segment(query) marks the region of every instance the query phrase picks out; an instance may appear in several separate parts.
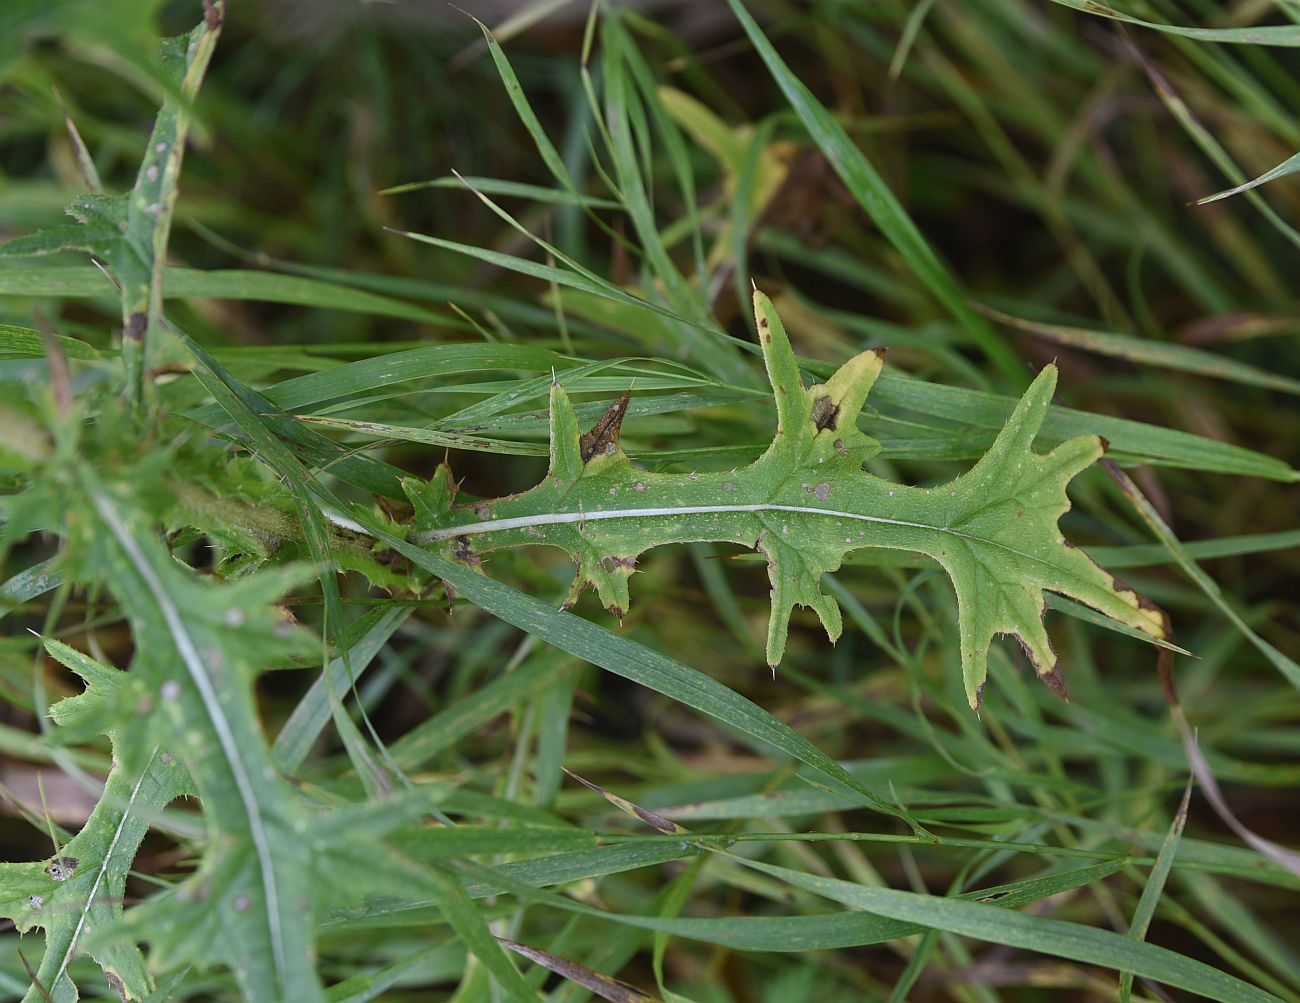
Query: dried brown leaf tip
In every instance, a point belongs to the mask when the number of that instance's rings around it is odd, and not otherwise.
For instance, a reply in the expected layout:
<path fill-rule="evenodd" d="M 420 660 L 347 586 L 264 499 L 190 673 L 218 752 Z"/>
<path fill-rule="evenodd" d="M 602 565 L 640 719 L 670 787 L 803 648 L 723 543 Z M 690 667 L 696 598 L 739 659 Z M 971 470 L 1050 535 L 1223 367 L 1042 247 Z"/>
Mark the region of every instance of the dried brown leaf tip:
<path fill-rule="evenodd" d="M 225 14 L 224 3 L 211 0 L 204 0 L 203 4 L 204 16 L 204 23 L 207 30 L 211 31 L 219 29 L 223 25 Z"/>
<path fill-rule="evenodd" d="M 621 425 L 626 413 L 631 393 L 630 388 L 615 402 L 609 407 L 588 432 L 580 437 L 580 455 L 584 464 L 598 456 L 615 454 L 619 449 Z"/>
<path fill-rule="evenodd" d="M 686 835 L 689 831 L 671 820 L 648 809 L 643 808 L 564 768 L 566 775 L 601 796 L 611 804 L 662 833 L 670 835 Z"/>

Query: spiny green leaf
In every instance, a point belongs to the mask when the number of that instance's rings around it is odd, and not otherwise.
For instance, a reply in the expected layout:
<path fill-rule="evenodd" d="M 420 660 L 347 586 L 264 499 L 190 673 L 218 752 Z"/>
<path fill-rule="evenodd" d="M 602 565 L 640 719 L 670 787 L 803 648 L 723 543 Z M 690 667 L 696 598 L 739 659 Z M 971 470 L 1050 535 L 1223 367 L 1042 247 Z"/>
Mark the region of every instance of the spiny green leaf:
<path fill-rule="evenodd" d="M 410 539 L 472 568 L 491 550 L 539 544 L 562 547 L 579 565 L 569 598 L 572 603 L 584 586 L 593 586 L 607 609 L 620 618 L 628 607 L 628 582 L 641 552 L 668 543 L 727 541 L 760 550 L 767 558 L 773 600 L 766 648 L 769 665 L 780 663 L 794 605 L 813 608 L 833 641 L 843 628 L 838 603 L 820 590 L 821 575 L 837 570 L 847 552 L 870 546 L 921 552 L 940 562 L 957 592 L 964 685 L 972 707 L 979 707 L 990 641 L 997 634 L 1015 635 L 1045 682 L 1064 695 L 1064 684 L 1042 621 L 1047 590 L 1069 596 L 1130 627 L 1165 639 L 1164 615 L 1112 578 L 1061 537 L 1056 522 L 1070 506 L 1064 490 L 1072 477 L 1102 455 L 1101 441 L 1091 435 L 1071 438 L 1046 455 L 1031 450 L 1055 387 L 1056 370 L 1048 366 L 1036 379 L 982 459 L 967 473 L 938 488 L 907 487 L 869 475 L 861 467 L 880 447 L 857 427 L 857 418 L 882 364 L 882 353 L 866 352 L 852 359 L 821 384 L 805 388 L 786 332 L 768 297 L 755 292 L 755 312 L 766 366 L 775 396 L 778 429 L 767 451 L 747 467 L 731 471 L 683 474 L 643 472 L 634 468 L 618 444 L 626 395 L 582 436 L 566 391 L 556 383 L 551 390 L 550 469 L 539 486 L 516 496 L 455 507 L 453 482 L 444 468 L 435 479 L 439 491 L 408 487 L 419 512 Z"/>
<path fill-rule="evenodd" d="M 86 691 L 52 706 L 51 715 L 60 726 L 56 736 L 64 741 L 80 741 L 102 731 L 113 740 L 114 762 L 99 801 L 79 833 L 45 862 L 0 864 L 0 915 L 13 921 L 21 933 L 38 926 L 45 931 L 45 949 L 36 980 L 57 1003 L 76 1000 L 79 994 L 68 973 L 69 964 L 91 932 L 109 927 L 122 916 L 126 876 L 154 815 L 191 787 L 187 772 L 177 759 L 156 747 L 144 748 L 153 739 L 138 724 L 130 706 L 148 698 L 145 685 L 128 674 L 100 663 L 58 640 L 46 640 L 46 651 L 84 679 Z M 120 986 L 125 998 L 140 998 L 152 991 L 152 983 L 139 948 L 128 940 L 91 948 L 90 952 L 112 983 Z M 44 998 L 34 986 L 24 999 L 34 1001 Z"/>
<path fill-rule="evenodd" d="M 90 555 L 111 586 L 132 625 L 136 654 L 131 676 L 145 691 L 135 713 L 148 713 L 160 751 L 187 766 L 202 801 L 211 838 L 196 874 L 170 894 L 157 896 L 129 913 L 124 922 L 131 930 L 148 931 L 154 965 L 162 970 L 182 964 L 222 961 L 231 966 L 246 998 L 258 1000 L 318 1000 L 322 993 L 313 961 L 311 852 L 304 844 L 309 830 L 305 809 L 275 768 L 258 725 L 251 684 L 258 673 L 304 647 L 295 631 L 275 621 L 269 606 L 301 572 L 291 570 L 253 575 L 218 588 L 198 580 L 175 562 L 139 516 L 112 487 L 87 470 L 78 472 L 89 519 L 78 520 L 77 551 Z M 127 759 L 117 750 L 127 776 L 144 771 L 138 751 Z"/>

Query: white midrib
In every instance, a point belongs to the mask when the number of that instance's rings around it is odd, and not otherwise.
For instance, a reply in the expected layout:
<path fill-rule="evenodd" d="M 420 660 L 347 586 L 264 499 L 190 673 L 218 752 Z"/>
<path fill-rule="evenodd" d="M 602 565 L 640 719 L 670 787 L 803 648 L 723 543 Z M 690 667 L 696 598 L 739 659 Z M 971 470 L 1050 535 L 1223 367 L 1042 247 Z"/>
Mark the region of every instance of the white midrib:
<path fill-rule="evenodd" d="M 420 545 L 467 535 L 549 525 L 580 523 L 609 520 L 726 513 L 786 512 L 823 515 L 840 518 L 906 527 L 952 532 L 956 531 L 926 524 L 827 509 L 771 503 L 752 504 L 656 507 L 585 512 L 556 512 L 485 521 L 461 526 L 423 532 L 412 537 L 412 542 Z"/>
<path fill-rule="evenodd" d="M 135 783 L 123 810 L 111 840 L 104 854 L 95 878 L 75 928 L 67 950 L 51 983 L 51 992 L 68 969 L 92 906 L 112 860 L 114 852 L 124 830 L 143 783 L 159 749 L 155 746 L 141 774 Z"/>
<path fill-rule="evenodd" d="M 249 823 L 250 835 L 259 859 L 270 936 L 278 980 L 281 986 L 287 985 L 287 966 L 279 920 L 278 892 L 269 840 L 250 778 L 244 766 L 233 731 L 225 716 L 200 655 L 175 605 L 111 501 L 95 491 L 92 495 L 93 503 L 134 565 L 157 603 L 193 683 L 197 689 L 230 768 Z"/>
<path fill-rule="evenodd" d="M 861 522 L 927 530 L 1000 548 L 1023 558 L 1056 568 L 1043 558 L 1014 549 L 1001 542 L 947 527 L 911 521 L 824 508 L 773 503 L 653 507 L 585 512 L 555 512 L 484 521 L 460 526 L 422 532 L 411 536 L 411 542 L 421 546 L 450 539 L 484 533 L 543 526 L 627 519 L 732 513 L 753 513 L 776 512 L 823 516 Z"/>

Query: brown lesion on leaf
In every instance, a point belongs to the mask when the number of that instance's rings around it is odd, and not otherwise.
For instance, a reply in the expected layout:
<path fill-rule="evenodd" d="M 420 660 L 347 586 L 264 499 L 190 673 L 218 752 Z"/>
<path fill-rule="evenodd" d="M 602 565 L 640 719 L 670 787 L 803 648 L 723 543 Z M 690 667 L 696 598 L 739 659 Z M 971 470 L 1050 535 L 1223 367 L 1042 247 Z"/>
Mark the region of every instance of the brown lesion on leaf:
<path fill-rule="evenodd" d="M 614 403 L 609 407 L 588 432 L 580 437 L 580 456 L 584 464 L 601 455 L 611 455 L 618 451 L 621 426 L 629 403 L 631 390 L 629 389 Z"/>
<path fill-rule="evenodd" d="M 130 999 L 128 991 L 122 979 L 116 973 L 109 969 L 104 968 L 104 975 L 110 986 L 124 1003 Z"/>
<path fill-rule="evenodd" d="M 203 0 L 204 22 L 205 28 L 209 31 L 217 30 L 223 25 L 225 13 L 223 0 Z"/>
<path fill-rule="evenodd" d="M 45 867 L 45 873 L 54 880 L 58 882 L 65 881 L 73 875 L 80 862 L 78 858 L 70 856 L 57 856 Z"/>
<path fill-rule="evenodd" d="M 1058 696 L 1064 700 L 1069 701 L 1068 691 L 1064 675 L 1060 667 L 1060 662 L 1048 641 L 1047 653 L 1051 659 L 1050 665 L 1046 665 L 1038 659 L 1030 645 L 1017 634 L 1016 638 L 1039 679 L 1043 682 Z M 1040 620 L 1044 619 L 1045 613 L 1040 613 Z"/>
<path fill-rule="evenodd" d="M 810 416 L 811 421 L 819 432 L 828 428 L 832 430 L 836 430 L 841 408 L 827 395 L 816 398 L 814 402 Z"/>
<path fill-rule="evenodd" d="M 636 556 L 628 556 L 606 555 L 600 559 L 600 562 L 607 572 L 612 573 L 621 568 L 625 568 L 630 571 L 635 570 L 636 564 Z"/>
<path fill-rule="evenodd" d="M 1057 661 L 1048 672 L 1039 674 L 1042 681 L 1060 697 L 1068 702 L 1069 697 L 1064 675 Z"/>
<path fill-rule="evenodd" d="M 124 339 L 135 342 L 141 342 L 144 337 L 147 325 L 147 314 L 143 311 L 136 311 L 129 315 L 123 330 Z"/>
<path fill-rule="evenodd" d="M 1170 616 L 1165 610 L 1138 592 L 1116 577 L 1112 575 L 1112 587 L 1118 592 L 1125 592 L 1132 595 L 1139 609 L 1150 614 L 1160 621 L 1160 630 L 1155 636 L 1169 643 L 1174 643 L 1174 633 Z M 1180 704 L 1173 675 L 1174 653 L 1167 648 L 1162 647 L 1158 649 L 1157 670 L 1164 697 L 1171 707 L 1178 708 Z"/>
<path fill-rule="evenodd" d="M 482 560 L 473 550 L 471 542 L 466 535 L 454 537 L 452 549 L 452 555 L 453 559 L 470 567 L 477 569 L 482 567 Z"/>

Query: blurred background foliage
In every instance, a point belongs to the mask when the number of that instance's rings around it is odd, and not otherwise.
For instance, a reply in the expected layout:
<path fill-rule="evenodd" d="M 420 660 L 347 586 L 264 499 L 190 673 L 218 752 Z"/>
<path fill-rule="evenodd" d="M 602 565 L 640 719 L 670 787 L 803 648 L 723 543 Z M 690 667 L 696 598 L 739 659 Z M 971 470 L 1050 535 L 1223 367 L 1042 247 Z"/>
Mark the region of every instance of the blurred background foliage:
<path fill-rule="evenodd" d="M 1267 172 L 1300 150 L 1300 56 L 1292 46 L 1221 44 L 1118 22 L 1047 0 L 749 2 L 748 6 L 788 65 L 866 153 L 991 333 L 981 339 L 932 295 L 807 133 L 724 0 L 608 4 L 598 20 L 580 3 L 265 0 L 231 7 L 195 112 L 168 259 L 177 272 L 167 315 L 241 379 L 262 388 L 405 348 L 466 342 L 529 346 L 608 363 L 577 385 L 590 421 L 631 382 L 625 444 L 646 465 L 735 465 L 767 441 L 771 416 L 754 383 L 708 368 L 678 325 L 493 263 L 488 252 L 581 265 L 640 296 L 683 308 L 628 204 L 642 198 L 692 301 L 737 340 L 751 342 L 743 295 L 751 277 L 774 296 L 801 355 L 835 363 L 866 347 L 889 345 L 889 369 L 944 386 L 1015 395 L 1042 364 L 1058 361 L 1061 406 L 1185 432 L 1252 451 L 1228 457 L 1186 439 L 1172 461 L 1138 432 L 1117 458 L 1223 593 L 1197 587 L 1100 470 L 1079 478 L 1064 531 L 1174 616 L 1181 695 L 1239 818 L 1261 836 L 1293 843 L 1300 802 L 1300 699 L 1285 667 L 1300 651 L 1295 477 L 1300 187 L 1292 177 L 1201 207 L 1196 201 Z M 777 843 L 764 858 L 816 875 L 936 892 L 1039 876 L 1062 852 L 1153 855 L 1170 825 L 1187 772 L 1146 645 L 1052 614 L 1073 703 L 1031 686 L 1018 651 L 1000 650 L 980 720 L 960 696 L 951 590 L 931 569 L 865 555 L 833 583 L 855 627 L 832 649 L 810 616 L 797 618 L 786 663 L 774 678 L 757 652 L 767 606 L 761 564 L 723 547 L 663 549 L 640 567 L 622 634 L 701 670 L 757 703 L 945 833 L 1037 845 L 1021 853 L 865 842 Z M 688 826 L 710 831 L 881 831 L 883 819 L 824 800 L 721 726 L 461 604 L 450 618 L 437 588 L 422 598 L 370 566 L 342 577 L 343 604 L 358 635 L 392 609 L 404 612 L 357 691 L 375 734 L 406 770 L 606 831 L 645 832 L 558 772 L 559 764 Z M 13 238 L 65 223 L 64 206 L 87 188 L 67 114 L 109 192 L 130 190 L 166 81 L 151 67 L 152 38 L 190 29 L 191 2 L 30 3 L 0 11 L 0 235 Z M 900 990 L 917 999 L 1113 998 L 1116 982 L 1101 968 L 946 935 L 818 952 L 755 952 L 600 923 L 495 904 L 494 927 L 644 987 L 662 984 L 697 1000 L 887 999 Z M 476 424 L 444 418 L 547 374 L 500 366 L 496 377 L 450 367 L 386 389 L 381 379 L 304 407 L 337 442 L 424 477 L 447 455 L 470 498 L 525 489 L 544 470 L 544 400 L 525 395 Z M 1199 796 L 1148 938 L 1292 999 L 1300 998 L 1300 963 L 1291 932 L 1300 880 L 1249 852 Z M 93 588 L 6 615 L 0 659 L 4 860 L 48 856 L 44 814 L 75 831 L 95 800 L 23 744 L 43 729 L 41 707 L 80 688 L 22 628 L 43 629 L 125 665 L 132 637 L 110 601 Z M 712 917 L 817 913 L 824 905 L 768 876 L 693 859 L 587 879 L 570 894 L 617 912 Z M 0 267 L 0 322 L 72 336 L 111 359 L 122 330 L 114 295 L 75 252 Z M 428 951 L 428 926 L 372 926 L 321 941 L 322 971 L 334 981 L 417 956 L 384 998 L 485 998 L 490 989 L 435 917 L 422 916 L 444 946 Z M 864 427 L 886 445 L 873 471 L 916 484 L 949 477 L 988 445 L 989 421 L 884 395 Z M 1150 859 L 1033 906 L 1039 913 L 1124 932 L 1147 882 Z M 1300 25 L 1295 3 L 1132 0 L 1124 11 L 1151 22 L 1231 29 Z M 570 566 L 556 553 L 495 556 L 489 572 L 550 603 L 562 598 Z M 279 731 L 315 675 L 273 672 L 258 684 L 267 733 Z M 178 528 L 170 542 L 193 568 L 238 574 L 238 545 Z M 327 737 L 297 780 L 356 794 L 355 764 Z M 155 834 L 145 842 L 132 894 L 185 859 L 184 840 Z M 573 185 L 558 184 L 502 78 L 505 58 Z M 158 399 L 174 414 L 208 403 L 205 386 L 177 371 L 158 375 Z M 7 540 L 5 581 L 59 550 L 49 536 Z M 368 431 L 350 421 L 488 437 L 489 447 Z M 618 123 L 631 127 L 641 195 L 606 144 Z M 230 468 L 246 498 L 289 511 L 266 477 Z M 321 626 L 320 590 L 303 586 L 284 601 L 301 623 Z M 28 986 L 12 934 L 0 968 L 17 995 Z M 220 974 L 186 979 L 190 999 L 232 992 Z M 6 379 L 44 381 L 41 361 L 0 361 Z M 1229 623 L 1225 605 L 1272 647 L 1275 659 Z M 195 462 L 191 479 L 221 496 L 222 479 Z M 395 230 L 431 235 L 484 253 L 414 242 Z M 533 689 L 491 688 L 529 666 Z M 408 518 L 400 499 L 378 499 L 386 515 Z M 472 186 L 507 209 L 516 227 L 474 195 Z M 494 29 L 499 60 L 468 13 Z M 280 277 L 257 286 L 233 268 Z M 549 981 L 553 1000 L 582 996 Z M 577 612 L 610 623 L 592 600 Z M 203 442 L 188 422 L 186 451 Z"/>

